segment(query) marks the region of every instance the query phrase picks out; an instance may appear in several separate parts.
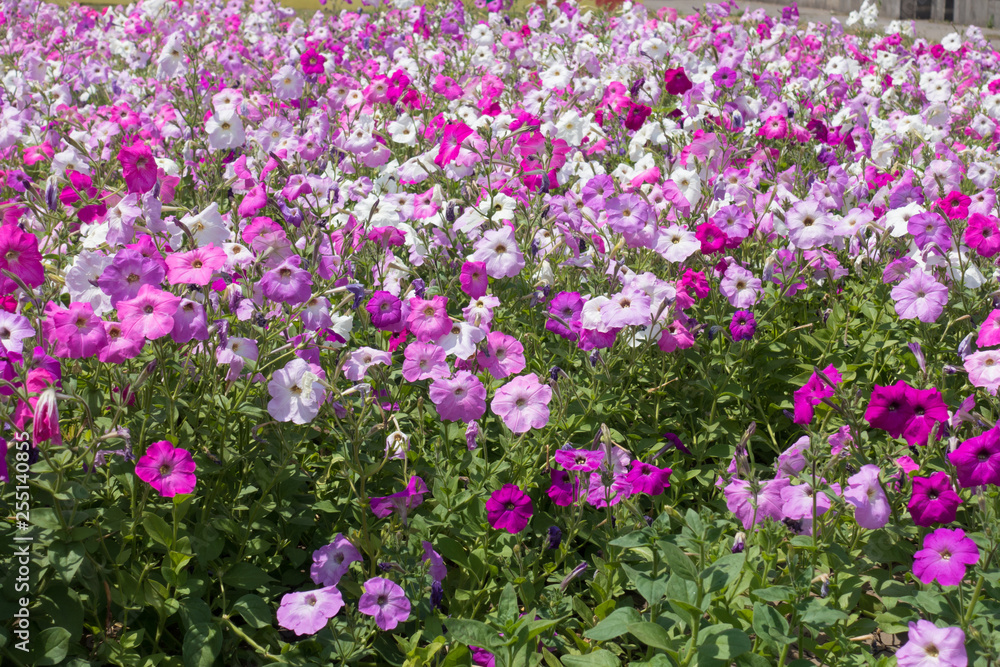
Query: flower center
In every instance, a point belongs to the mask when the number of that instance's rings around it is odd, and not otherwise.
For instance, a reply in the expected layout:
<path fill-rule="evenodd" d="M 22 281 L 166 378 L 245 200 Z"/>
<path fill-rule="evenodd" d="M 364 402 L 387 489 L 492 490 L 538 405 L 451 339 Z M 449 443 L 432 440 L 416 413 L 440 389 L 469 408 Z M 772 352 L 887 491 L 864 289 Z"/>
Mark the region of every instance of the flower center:
<path fill-rule="evenodd" d="M 143 312 L 148 315 L 153 313 L 154 309 L 152 305 L 147 305 L 143 308 Z"/>

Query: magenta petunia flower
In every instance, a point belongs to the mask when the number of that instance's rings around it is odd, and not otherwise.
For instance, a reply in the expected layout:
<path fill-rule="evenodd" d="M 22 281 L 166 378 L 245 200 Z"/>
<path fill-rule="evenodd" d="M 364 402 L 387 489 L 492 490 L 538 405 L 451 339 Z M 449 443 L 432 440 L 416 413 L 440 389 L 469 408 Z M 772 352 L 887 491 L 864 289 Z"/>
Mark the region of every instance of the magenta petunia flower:
<path fill-rule="evenodd" d="M 442 169 L 457 158 L 459 154 L 462 142 L 468 137 L 473 134 L 473 130 L 463 123 L 445 125 L 438 153 L 434 160 L 435 164 Z"/>
<path fill-rule="evenodd" d="M 151 341 L 170 334 L 174 326 L 174 316 L 180 304 L 181 298 L 151 285 L 143 285 L 135 298 L 119 302 L 117 306 L 119 316 L 124 330 L 129 337 L 143 336 Z"/>
<path fill-rule="evenodd" d="M 117 156 L 122 166 L 124 179 L 129 193 L 143 194 L 154 189 L 157 178 L 157 166 L 149 146 L 142 142 L 137 142 L 130 146 L 121 148 Z"/>
<path fill-rule="evenodd" d="M 919 526 L 929 526 L 935 523 L 941 523 L 946 524 L 954 521 L 958 505 L 962 502 L 952 487 L 952 483 L 948 474 L 944 472 L 935 472 L 928 478 L 916 476 L 912 478 L 913 489 L 908 508 L 915 524 Z"/>
<path fill-rule="evenodd" d="M 584 301 L 578 292 L 560 292 L 549 302 L 549 318 L 546 322 L 545 328 L 567 340 L 574 341 L 578 339 L 581 325 L 581 316 L 584 305 Z"/>
<path fill-rule="evenodd" d="M 323 629 L 330 618 L 336 616 L 344 605 L 341 593 L 334 585 L 314 590 L 289 593 L 283 596 L 281 603 L 277 611 L 277 620 L 280 626 L 294 632 L 298 636 L 313 634 Z"/>
<path fill-rule="evenodd" d="M 948 459 L 956 468 L 958 483 L 964 488 L 987 485 L 1000 485 L 1000 426 L 996 426 L 979 435 L 964 441 L 958 448 L 948 454 Z"/>
<path fill-rule="evenodd" d="M 550 472 L 551 485 L 547 492 L 547 494 L 556 506 L 567 507 L 571 505 L 576 501 L 581 499 L 581 487 L 579 478 L 573 478 L 572 481 L 569 475 L 566 471 L 559 470 L 552 468 Z"/>
<path fill-rule="evenodd" d="M 958 627 L 938 628 L 932 621 L 922 620 L 909 623 L 908 641 L 895 654 L 898 667 L 967 667 L 968 662 L 965 633 Z"/>
<path fill-rule="evenodd" d="M 150 445 L 143 456 L 137 461 L 135 471 L 137 476 L 162 495 L 168 497 L 192 492 L 196 486 L 195 464 L 191 453 L 186 450 L 174 447 L 169 441 L 159 441 Z"/>
<path fill-rule="evenodd" d="M 862 466 L 859 472 L 848 478 L 849 487 L 844 493 L 844 499 L 855 507 L 855 519 L 860 527 L 872 530 L 882 528 L 887 524 L 890 517 L 891 511 L 887 496 L 879 482 L 880 468 L 876 465 L 869 464 Z"/>
<path fill-rule="evenodd" d="M 407 327 L 416 337 L 420 342 L 434 342 L 452 331 L 452 322 L 447 313 L 447 296 L 436 295 L 427 300 L 414 296 L 410 300 L 410 312 L 406 322 Z"/>
<path fill-rule="evenodd" d="M 756 332 L 756 321 L 753 313 L 745 310 L 737 310 L 734 314 L 730 324 L 730 331 L 734 341 L 751 340 Z"/>
<path fill-rule="evenodd" d="M 333 542 L 320 548 L 313 552 L 313 562 L 310 568 L 310 575 L 314 583 L 325 586 L 335 586 L 347 572 L 351 563 L 356 562 L 363 562 L 363 558 L 355 546 L 342 534 L 338 534 Z"/>
<path fill-rule="evenodd" d="M 408 618 L 411 610 L 411 605 L 403 589 L 395 583 L 385 578 L 375 577 L 366 581 L 364 585 L 365 593 L 359 598 L 358 609 L 363 614 L 374 617 L 377 626 L 384 631 L 392 630 Z"/>
<path fill-rule="evenodd" d="M 386 329 L 394 327 L 402 321 L 402 303 L 399 298 L 386 291 L 375 291 L 372 295 L 365 307 L 371 317 L 372 323 L 376 328 Z"/>
<path fill-rule="evenodd" d="M 922 390 L 907 386 L 906 391 L 906 397 L 913 415 L 906 425 L 902 435 L 909 445 L 926 445 L 929 436 L 935 423 L 946 423 L 949 417 L 947 407 L 939 390 L 935 388 Z"/>
<path fill-rule="evenodd" d="M 891 295 L 895 303 L 896 312 L 901 319 L 917 319 L 925 323 L 932 323 L 938 319 L 948 301 L 948 288 L 935 280 L 933 276 L 918 267 L 912 270 L 907 278 L 892 289 Z"/>
<path fill-rule="evenodd" d="M 317 52 L 315 48 L 309 48 L 300 55 L 300 63 L 304 74 L 311 75 L 318 75 L 324 73 L 324 66 L 326 59 L 323 55 Z"/>
<path fill-rule="evenodd" d="M 484 262 L 474 261 L 467 261 L 463 264 L 459 278 L 462 291 L 473 299 L 477 299 L 485 295 L 488 289 L 488 276 Z"/>
<path fill-rule="evenodd" d="M 486 390 L 481 381 L 474 375 L 467 371 L 457 371 L 452 378 L 439 378 L 433 381 L 429 388 L 429 397 L 434 404 L 441 419 L 451 421 L 472 422 L 482 417 L 486 410 Z"/>
<path fill-rule="evenodd" d="M 567 470 L 586 472 L 591 472 L 597 469 L 605 459 L 606 455 L 604 449 L 592 450 L 566 448 L 557 450 L 554 455 L 555 462 Z"/>
<path fill-rule="evenodd" d="M 672 470 L 668 468 L 660 468 L 649 463 L 632 460 L 631 468 L 625 478 L 632 494 L 643 493 L 654 496 L 662 494 L 666 488 L 670 487 L 668 480 Z"/>
<path fill-rule="evenodd" d="M 682 95 L 692 88 L 693 85 L 687 76 L 683 67 L 667 70 L 664 74 L 664 82 L 666 92 L 671 95 Z"/>
<path fill-rule="evenodd" d="M 186 252 L 169 254 L 166 258 L 167 269 L 166 278 L 172 284 L 191 284 L 201 286 L 210 284 L 214 271 L 225 267 L 227 256 L 223 249 L 211 244 Z"/>
<path fill-rule="evenodd" d="M 384 497 L 371 497 L 369 503 L 374 514 L 380 518 L 388 518 L 394 511 L 398 513 L 405 523 L 408 511 L 422 504 L 424 494 L 429 492 L 425 482 L 418 476 L 411 476 L 407 486 L 403 491 Z"/>
<path fill-rule="evenodd" d="M 524 433 L 530 430 L 543 428 L 548 422 L 550 416 L 548 405 L 552 397 L 552 389 L 547 385 L 541 384 L 536 374 L 531 374 L 515 377 L 497 391 L 491 403 L 491 408 L 494 413 L 501 417 L 507 427 L 515 433 Z"/>
<path fill-rule="evenodd" d="M 939 528 L 925 536 L 922 549 L 914 555 L 913 574 L 922 583 L 928 584 L 935 580 L 943 586 L 954 586 L 960 584 L 966 573 L 966 566 L 976 564 L 981 556 L 978 547 L 972 539 L 967 537 L 962 529 L 953 529 Z"/>
<path fill-rule="evenodd" d="M 897 438 L 902 435 L 907 425 L 914 415 L 912 406 L 909 401 L 909 385 L 900 379 L 895 385 L 885 387 L 876 385 L 872 393 L 869 404 L 864 417 L 872 427 L 886 431 L 892 438 Z"/>
<path fill-rule="evenodd" d="M 978 336 L 976 343 L 980 348 L 1000 345 L 1000 309 L 994 309 L 982 324 L 979 329 Z"/>
<path fill-rule="evenodd" d="M 1000 229 L 996 218 L 979 213 L 973 213 L 970 217 L 964 235 L 965 240 L 967 245 L 983 257 L 992 257 L 1000 253 Z"/>
<path fill-rule="evenodd" d="M 0 269 L 10 271 L 29 287 L 40 287 L 45 281 L 45 270 L 42 266 L 42 256 L 38 249 L 38 240 L 35 235 L 21 230 L 16 224 L 0 225 Z M 0 272 L 0 293 L 10 293 L 17 289 L 17 283 Z"/>
<path fill-rule="evenodd" d="M 822 371 L 823 378 L 815 371 L 807 381 L 804 386 L 794 392 L 793 396 L 794 406 L 794 424 L 809 424 L 814 416 L 814 408 L 834 395 L 835 391 L 834 385 L 839 384 L 842 380 L 842 376 L 832 364 Z"/>
<path fill-rule="evenodd" d="M 507 484 L 493 492 L 486 503 L 487 518 L 491 526 L 497 530 L 506 530 L 514 535 L 525 529 L 533 513 L 532 499 L 515 484 Z"/>

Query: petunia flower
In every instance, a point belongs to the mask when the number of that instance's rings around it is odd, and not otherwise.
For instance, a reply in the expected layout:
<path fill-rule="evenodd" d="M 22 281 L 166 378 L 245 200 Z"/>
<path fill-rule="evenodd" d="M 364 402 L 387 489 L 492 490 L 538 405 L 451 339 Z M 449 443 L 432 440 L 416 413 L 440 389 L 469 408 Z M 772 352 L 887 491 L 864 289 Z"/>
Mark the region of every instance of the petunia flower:
<path fill-rule="evenodd" d="M 195 489 L 197 479 L 195 473 L 196 465 L 190 452 L 173 446 L 169 441 L 159 441 L 150 445 L 142 457 L 137 461 L 135 471 L 137 476 L 162 495 L 168 497 L 190 493 Z"/>
<path fill-rule="evenodd" d="M 491 403 L 491 408 L 503 421 L 506 426 L 514 433 L 524 433 L 530 430 L 543 428 L 548 422 L 550 416 L 548 405 L 552 397 L 552 389 L 547 385 L 541 384 L 535 373 L 515 377 L 497 391 Z"/>
<path fill-rule="evenodd" d="M 404 591 L 400 586 L 385 578 L 375 577 L 366 581 L 363 586 L 365 591 L 358 600 L 358 610 L 363 614 L 374 617 L 377 626 L 384 631 L 392 630 L 409 617 L 411 609 L 411 605 Z"/>
<path fill-rule="evenodd" d="M 974 541 L 966 536 L 964 530 L 940 528 L 924 536 L 923 548 L 914 555 L 913 573 L 915 578 L 925 584 L 936 581 L 943 586 L 955 586 L 960 584 L 966 573 L 966 566 L 979 562 L 980 553 L 978 547 Z"/>
<path fill-rule="evenodd" d="M 504 530 L 513 534 L 517 534 L 525 529 L 533 513 L 532 499 L 515 484 L 507 484 L 493 492 L 486 503 L 487 518 L 491 526 L 497 530 Z"/>
<path fill-rule="evenodd" d="M 322 630 L 330 619 L 337 615 L 344 605 L 341 592 L 333 585 L 310 591 L 293 592 L 284 595 L 277 611 L 277 621 L 281 627 L 292 631 L 298 636 L 314 634 Z"/>
<path fill-rule="evenodd" d="M 342 534 L 338 533 L 335 539 L 329 544 L 318 549 L 313 552 L 313 562 L 310 568 L 310 576 L 314 583 L 324 586 L 336 586 L 347 571 L 352 562 L 363 562 L 363 558 L 355 546 Z"/>
<path fill-rule="evenodd" d="M 901 319 L 917 319 L 925 323 L 932 323 L 938 319 L 948 301 L 948 288 L 935 280 L 932 276 L 920 268 L 914 268 L 906 279 L 892 289 L 891 295 L 895 303 L 896 312 Z"/>
<path fill-rule="evenodd" d="M 143 336 L 151 341 L 170 334 L 174 326 L 174 316 L 181 302 L 179 297 L 151 285 L 146 284 L 142 286 L 135 298 L 119 302 L 117 306 L 119 318 L 128 337 Z"/>
<path fill-rule="evenodd" d="M 1000 485 L 1000 426 L 996 426 L 979 435 L 966 440 L 948 455 L 948 460 L 955 466 L 959 484 L 964 488 L 989 485 Z"/>
<path fill-rule="evenodd" d="M 869 464 L 861 467 L 860 471 L 848 478 L 849 487 L 843 494 L 846 501 L 855 507 L 855 519 L 860 527 L 873 530 L 884 527 L 888 522 L 891 512 L 888 499 L 879 481 L 880 468 L 876 465 Z"/>
<path fill-rule="evenodd" d="M 320 408 L 326 397 L 326 390 L 320 382 L 325 375 L 323 369 L 300 358 L 292 359 L 284 368 L 275 372 L 267 387 L 272 400 L 268 401 L 267 410 L 271 417 L 280 422 L 292 422 L 298 424 L 306 424 L 313 420 L 318 414 Z"/>
<path fill-rule="evenodd" d="M 912 494 L 908 505 L 908 509 L 916 525 L 921 526 L 929 526 L 935 523 L 949 523 L 955 520 L 957 508 L 962 501 L 952 487 L 951 479 L 947 473 L 939 471 L 934 473 L 928 478 L 916 476 L 912 478 Z"/>
<path fill-rule="evenodd" d="M 908 641 L 895 654 L 898 667 L 967 667 L 968 663 L 965 632 L 959 627 L 938 628 L 933 622 L 922 619 L 909 624 Z"/>
<path fill-rule="evenodd" d="M 486 390 L 481 381 L 474 375 L 467 371 L 462 370 L 456 372 L 452 378 L 436 378 L 429 387 L 429 397 L 434 404 L 441 419 L 451 421 L 472 422 L 482 417 L 486 410 Z"/>

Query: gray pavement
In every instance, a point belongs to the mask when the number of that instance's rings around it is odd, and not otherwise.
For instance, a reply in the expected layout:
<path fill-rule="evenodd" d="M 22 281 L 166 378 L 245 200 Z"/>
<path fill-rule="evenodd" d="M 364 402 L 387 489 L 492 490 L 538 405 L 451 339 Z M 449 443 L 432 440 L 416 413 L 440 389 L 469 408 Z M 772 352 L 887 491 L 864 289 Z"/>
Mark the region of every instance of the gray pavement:
<path fill-rule="evenodd" d="M 953 32 L 958 32 L 963 35 L 967 26 L 929 20 L 914 20 L 916 36 L 926 39 L 931 43 L 939 43 L 942 38 Z M 829 24 L 832 17 L 836 17 L 845 26 L 848 14 L 816 8 L 803 7 L 799 6 L 800 26 L 809 22 Z M 683 13 L 690 13 L 705 4 L 692 0 L 640 0 L 654 14 L 660 7 L 672 7 Z M 748 10 L 764 8 L 769 15 L 780 17 L 783 4 L 760 2 L 745 2 L 737 0 L 741 9 Z M 1000 32 L 981 26 L 984 35 L 996 48 L 1000 49 Z M 880 16 L 879 25 L 885 27 L 891 20 Z"/>

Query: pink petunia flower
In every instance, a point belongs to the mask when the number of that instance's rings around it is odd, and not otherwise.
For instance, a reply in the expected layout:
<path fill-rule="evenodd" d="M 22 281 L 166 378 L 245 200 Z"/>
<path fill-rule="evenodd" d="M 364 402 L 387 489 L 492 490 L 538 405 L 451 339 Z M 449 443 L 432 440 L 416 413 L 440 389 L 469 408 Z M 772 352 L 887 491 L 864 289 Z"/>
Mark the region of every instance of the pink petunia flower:
<path fill-rule="evenodd" d="M 605 458 L 606 454 L 603 449 L 591 450 L 564 448 L 556 451 L 554 455 L 555 462 L 567 470 L 583 472 L 591 472 L 598 469 Z"/>
<path fill-rule="evenodd" d="M 478 359 L 480 365 L 491 373 L 496 379 L 502 379 L 518 373 L 524 369 L 526 365 L 523 345 L 516 339 L 499 331 L 492 331 L 487 335 L 486 340 L 487 350 L 479 352 Z"/>
<path fill-rule="evenodd" d="M 729 301 L 732 306 L 738 308 L 746 308 L 755 304 L 761 291 L 761 280 L 754 277 L 751 272 L 734 263 L 729 265 L 720 284 L 720 291 Z"/>
<path fill-rule="evenodd" d="M 447 296 L 436 295 L 428 300 L 413 296 L 410 300 L 410 312 L 405 325 L 416 337 L 420 342 L 434 342 L 451 332 L 452 324 L 451 320 L 447 313 Z"/>
<path fill-rule="evenodd" d="M 374 365 L 382 365 L 391 366 L 392 362 L 391 353 L 365 346 L 359 348 L 352 352 L 344 362 L 343 369 L 344 376 L 349 380 L 357 382 L 362 380 L 366 376 L 368 369 Z"/>
<path fill-rule="evenodd" d="M 899 667 L 967 667 L 968 662 L 965 633 L 958 627 L 938 628 L 932 621 L 922 620 L 909 623 L 908 641 L 894 654 Z"/>
<path fill-rule="evenodd" d="M 474 375 L 467 371 L 459 371 L 451 378 L 439 378 L 433 381 L 429 388 L 429 397 L 434 404 L 441 419 L 450 421 L 473 422 L 482 417 L 486 410 L 486 390 L 481 381 Z"/>
<path fill-rule="evenodd" d="M 434 160 L 435 164 L 442 169 L 448 164 L 452 162 L 458 157 L 462 142 L 468 137 L 473 134 L 473 130 L 463 123 L 445 125 L 438 153 Z"/>
<path fill-rule="evenodd" d="M 44 282 L 45 278 L 41 255 L 38 249 L 38 240 L 35 235 L 21 230 L 17 224 L 3 224 L 0 228 L 0 269 L 5 270 L 16 276 L 28 287 L 40 287 Z M 18 284 L 4 274 L 0 272 L 0 293 L 10 293 L 18 288 Z"/>
<path fill-rule="evenodd" d="M 108 340 L 102 320 L 94 314 L 92 304 L 75 302 L 71 303 L 68 309 L 62 309 L 50 301 L 45 310 L 47 316 L 43 322 L 43 328 L 46 338 L 55 344 L 52 355 L 62 358 L 84 358 L 94 356 L 107 344 Z"/>
<path fill-rule="evenodd" d="M 119 302 L 117 306 L 119 317 L 128 336 L 133 337 L 141 335 L 151 341 L 170 334 L 174 324 L 174 316 L 179 306 L 181 298 L 151 285 L 143 285 L 135 298 Z"/>
<path fill-rule="evenodd" d="M 441 582 L 447 575 L 447 568 L 441 555 L 435 551 L 431 542 L 426 541 L 422 541 L 422 545 L 424 553 L 421 559 L 422 562 L 430 561 L 429 573 L 434 581 Z"/>
<path fill-rule="evenodd" d="M 195 474 L 196 466 L 191 453 L 186 450 L 175 447 L 168 441 L 159 441 L 150 445 L 143 456 L 136 463 L 136 475 L 165 497 L 172 497 L 178 494 L 191 493 L 195 488 L 197 479 Z"/>
<path fill-rule="evenodd" d="M 484 262 L 476 261 L 467 261 L 463 264 L 459 278 L 462 291 L 467 294 L 470 298 L 475 299 L 482 297 L 487 293 L 488 287 L 488 276 Z"/>
<path fill-rule="evenodd" d="M 642 493 L 653 496 L 662 494 L 666 488 L 670 487 L 668 480 L 672 470 L 668 468 L 660 468 L 649 463 L 632 460 L 631 468 L 625 479 L 632 494 Z"/>
<path fill-rule="evenodd" d="M 404 361 L 402 365 L 402 373 L 405 380 L 411 382 L 428 379 L 435 379 L 447 377 L 451 374 L 446 358 L 445 350 L 439 345 L 416 341 L 407 346 L 404 352 Z"/>
<path fill-rule="evenodd" d="M 187 252 L 170 254 L 166 258 L 167 269 L 166 278 L 170 284 L 191 284 L 201 286 L 208 285 L 211 281 L 213 273 L 225 266 L 227 258 L 225 250 L 212 244 L 210 244 Z"/>
<path fill-rule="evenodd" d="M 373 497 L 368 501 L 374 514 L 380 518 L 387 518 L 394 512 L 398 513 L 405 524 L 409 510 L 419 506 L 423 501 L 423 494 L 428 493 L 428 488 L 420 476 L 412 476 L 404 490 L 384 497 Z"/>
<path fill-rule="evenodd" d="M 947 473 L 939 471 L 934 473 L 928 478 L 916 476 L 912 477 L 912 494 L 908 505 L 908 509 L 916 525 L 925 527 L 937 523 L 949 523 L 955 520 L 957 508 L 962 501 L 952 487 L 952 481 Z"/>
<path fill-rule="evenodd" d="M 337 615 L 344 605 L 341 592 L 333 585 L 310 591 L 293 592 L 284 595 L 276 614 L 278 623 L 283 628 L 293 631 L 298 636 L 314 634 L 322 630 L 330 619 Z"/>
<path fill-rule="evenodd" d="M 980 326 L 976 343 L 980 347 L 991 347 L 1000 345 L 1000 309 L 994 309 Z"/>
<path fill-rule="evenodd" d="M 548 422 L 550 415 L 548 405 L 552 396 L 552 389 L 547 385 L 541 384 L 535 372 L 530 374 L 516 377 L 498 389 L 491 403 L 491 408 L 494 413 L 501 417 L 507 427 L 514 433 L 524 433 L 530 430 L 543 428 Z"/>

